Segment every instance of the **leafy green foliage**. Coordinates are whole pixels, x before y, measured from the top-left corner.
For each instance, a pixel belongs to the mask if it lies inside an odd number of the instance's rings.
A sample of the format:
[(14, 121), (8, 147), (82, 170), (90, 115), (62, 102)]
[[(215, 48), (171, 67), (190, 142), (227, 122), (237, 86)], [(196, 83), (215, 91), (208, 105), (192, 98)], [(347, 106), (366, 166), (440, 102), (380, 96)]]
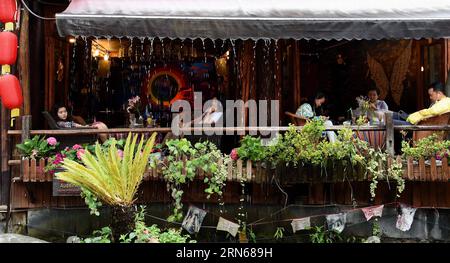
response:
[(323, 227), (325, 226), (315, 226), (310, 229), (313, 232), (309, 235), (311, 243), (355, 243), (362, 242), (363, 240), (359, 238), (352, 236), (345, 238), (342, 234), (337, 232), (333, 230), (328, 230)]
[(337, 240), (335, 239), (341, 240), (341, 238), (339, 235), (335, 235), (333, 234), (337, 232), (331, 231), (333, 232), (328, 231), (322, 226), (314, 226), (312, 229), (312, 233), (309, 235), (311, 243), (333, 243)]
[(372, 235), (381, 238), (382, 234), (382, 230), (377, 217), (376, 219), (375, 217), (375, 220), (373, 222)]
[(284, 235), (285, 230), (284, 227), (277, 227), (276, 231), (275, 232), (273, 237), (278, 240), (278, 239), (282, 239)]
[[(230, 157), (221, 153), (213, 143), (207, 141), (195, 144), (194, 146), (184, 138), (182, 139), (170, 140), (166, 142), (169, 153), (167, 157), (167, 164), (163, 164), (162, 172), (167, 183), (167, 187), (174, 201), (173, 213), (168, 218), (168, 222), (181, 221), (183, 217), (182, 210), (183, 205), (181, 201), (183, 193), (182, 186), (186, 183), (194, 180), (197, 170), (201, 169), (205, 174), (209, 175), (203, 181), (209, 185), (205, 190), (209, 199), (211, 195), (216, 194), (220, 197), (223, 195), (222, 190), (225, 185), (227, 173), (226, 165), (231, 162)], [(223, 164), (219, 164), (219, 160), (223, 160)]]
[(110, 227), (104, 227), (100, 230), (95, 230), (93, 233), (93, 237), (85, 238), (86, 239), (81, 239), (81, 243), (111, 243), (112, 237), (112, 231)]
[(419, 140), (415, 142), (415, 146), (411, 146), (411, 142), (406, 141), (402, 141), (402, 151), (405, 157), (411, 157), (417, 160), (421, 158), (425, 158), (436, 157), (439, 159), (441, 157), (448, 156), (449, 152), (450, 144), (450, 140), (440, 140), (438, 134), (434, 133), (434, 134)]
[(353, 131), (346, 128), (339, 130), (337, 140), (333, 143), (328, 141), (323, 138), (323, 132), (325, 129), (323, 120), (318, 119), (308, 122), (300, 131), (294, 126), (290, 126), (287, 132), (283, 135), (278, 136), (264, 148), (266, 159), (270, 161), (273, 165), (280, 164), (297, 166), (297, 164), (318, 166), (325, 170), (329, 163), (341, 162), (345, 169), (352, 169), (356, 166), (362, 167), (365, 171), (365, 173), (370, 175), (372, 179), (370, 186), (370, 193), (373, 198), (379, 180), (384, 179), (388, 180), (392, 179), (397, 182), (397, 195), (404, 191), (405, 183), (402, 177), (402, 163), (395, 162), (386, 170), (388, 154), (379, 150), (369, 147), (368, 143), (355, 137)]
[(263, 160), (266, 156), (265, 151), (265, 147), (263, 146), (260, 138), (258, 138), (252, 137), (248, 135), (243, 137), (241, 141), (241, 145), (237, 150), (238, 156), (243, 160), (259, 161)]
[(364, 164), (364, 158), (362, 150), (366, 148), (366, 143), (353, 137), (353, 132), (349, 129), (343, 129), (338, 132), (338, 140), (332, 143), (324, 139), (322, 134), (325, 129), (323, 120), (319, 119), (308, 122), (300, 132), (292, 125), (285, 134), (277, 137), (275, 143), (266, 147), (268, 152), (269, 159), (276, 163), (283, 163), (287, 165), (292, 164), (297, 167), (298, 163), (305, 164), (309, 164), (324, 167), (330, 161), (340, 161), (345, 160), (353, 165)]
[(51, 156), (54, 153), (55, 149), (59, 144), (57, 141), (55, 145), (50, 145), (44, 135), (41, 139), (41, 137), (37, 135), (32, 138), (33, 139), (28, 139), (23, 142), (23, 143), (15, 145), (21, 155), (24, 157), (35, 159), (43, 158)]
[(90, 210), (90, 214), (93, 215), (99, 216), (100, 214), (98, 210), (98, 207), (101, 207), (102, 203), (99, 201), (98, 201), (97, 197), (87, 190), (88, 189), (81, 188), (81, 197), (85, 199), (85, 202), (88, 207)]
[(173, 229), (171, 228), (165, 231), (161, 231), (161, 229), (155, 224), (149, 227), (145, 223), (145, 207), (141, 206), (138, 212), (135, 217), (135, 229), (131, 232), (127, 234), (120, 237), (120, 241), (123, 243), (188, 243), (186, 242), (193, 243), (197, 242), (194, 240), (187, 241), (191, 238), (189, 235), (181, 235), (181, 229)]

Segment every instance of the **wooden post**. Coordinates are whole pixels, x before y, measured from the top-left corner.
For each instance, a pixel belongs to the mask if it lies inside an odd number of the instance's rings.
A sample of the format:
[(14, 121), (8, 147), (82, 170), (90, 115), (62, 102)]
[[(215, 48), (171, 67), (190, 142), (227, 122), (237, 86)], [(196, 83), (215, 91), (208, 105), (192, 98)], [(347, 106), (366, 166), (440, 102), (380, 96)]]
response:
[(247, 160), (246, 167), (246, 174), (247, 182), (252, 182), (252, 162), (251, 160)]
[(9, 137), (7, 134), (10, 124), (10, 112), (7, 108), (6, 110), (0, 102), (0, 130), (1, 138), (0, 156), (1, 160), (0, 165), (1, 170), (0, 177), (0, 205), (7, 205), (6, 221), (5, 228), (5, 233), (8, 233), (8, 229), (9, 223), (11, 216), (11, 175), (10, 168), (8, 164), (8, 161), (10, 157), (10, 146)]
[(237, 177), (234, 179), (238, 182), (240, 182), (241, 178), (246, 175), (243, 174), (243, 161), (240, 159), (238, 159), (237, 162)]
[(0, 189), (0, 205), (9, 205), (10, 180), (8, 163), (9, 157), (9, 137), (7, 134), (8, 128), (10, 124), (10, 111), (5, 108), (0, 103), (1, 119), (0, 117), (1, 137), (1, 150), (0, 154), (1, 160)]
[(436, 181), (437, 179), (437, 170), (436, 161), (435, 157), (432, 157), (430, 161), (431, 162), (430, 167), (430, 172), (431, 178), (427, 178), (430, 179), (432, 180), (430, 181)]
[(32, 116), (30, 115), (25, 115), (23, 116), (22, 117), (22, 128), (21, 141), (22, 143), (26, 140), (30, 138), (30, 133), (32, 121)]
[(426, 179), (425, 162), (423, 157), (422, 156), (419, 160), (419, 178), (417, 178), (421, 181), (425, 181)]
[(19, 77), (22, 89), (23, 97), (23, 114), (28, 115), (31, 113), (30, 88), (30, 70), (29, 66), (30, 62), (29, 45), (29, 11), (25, 9), (21, 11), (20, 39), (19, 40), (19, 54), (18, 65)]
[(414, 168), (413, 161), (412, 157), (407, 157), (407, 176), (408, 180), (414, 180)]
[(393, 156), (395, 155), (394, 142), (394, 129), (393, 116), (393, 112), (388, 111), (388, 112), (385, 113), (386, 134), (386, 149), (387, 153)]
[(449, 157), (444, 157), (442, 160), (442, 180), (445, 182), (447, 182), (448, 178), (450, 181), (450, 176), (448, 170), (448, 163), (447, 158)]

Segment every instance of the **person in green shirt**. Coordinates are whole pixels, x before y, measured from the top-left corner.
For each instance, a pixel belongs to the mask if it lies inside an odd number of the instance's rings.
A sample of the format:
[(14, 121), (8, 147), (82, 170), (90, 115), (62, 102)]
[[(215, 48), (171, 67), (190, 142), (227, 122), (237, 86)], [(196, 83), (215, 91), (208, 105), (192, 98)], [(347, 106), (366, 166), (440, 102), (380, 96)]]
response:
[[(324, 125), (325, 123), (325, 127), (329, 127), (334, 125), (333, 124), (328, 118), (328, 117), (323, 116), (323, 113), (322, 106), (326, 101), (326, 96), (323, 92), (318, 92), (312, 100), (308, 102), (306, 102), (300, 105), (296, 112), (296, 115), (309, 119), (316, 118), (321, 118), (325, 120)], [(336, 133), (332, 131), (327, 131), (326, 133), (328, 138), (330, 142), (335, 142), (336, 140)]]

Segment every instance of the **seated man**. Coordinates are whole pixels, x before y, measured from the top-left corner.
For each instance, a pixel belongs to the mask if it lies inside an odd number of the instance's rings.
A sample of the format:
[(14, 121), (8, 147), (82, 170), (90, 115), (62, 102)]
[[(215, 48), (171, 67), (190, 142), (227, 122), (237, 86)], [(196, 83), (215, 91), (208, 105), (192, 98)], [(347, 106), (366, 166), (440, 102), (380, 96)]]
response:
[[(443, 85), (439, 82), (433, 82), (428, 89), (428, 92), (431, 104), (430, 103), (429, 109), (431, 109), (443, 94), (445, 98), (445, 94)], [(405, 121), (409, 118), (410, 115), (402, 111), (398, 111), (400, 112), (394, 112), (393, 117), (395, 126), (396, 125), (405, 125), (416, 124), (420, 121), (413, 123), (409, 121)], [(428, 118), (433, 116), (428, 116), (430, 117), (425, 117)]]
[[(316, 117), (321, 117), (326, 120), (325, 121), (325, 127), (329, 127), (334, 125), (333, 124), (329, 119), (328, 121), (328, 117), (322, 116), (322, 110), (321, 106), (326, 102), (326, 97), (324, 93), (320, 92), (318, 92), (314, 98), (314, 99), (304, 103), (297, 109), (296, 114), (297, 115), (308, 119)], [(335, 132), (331, 131), (327, 131), (327, 136), (330, 142), (335, 142), (336, 140), (336, 136)]]
[(446, 97), (443, 84), (437, 83), (431, 86), (429, 90), (433, 89), (433, 94), (430, 95), (430, 99), (435, 101), (435, 103), (427, 109), (424, 109), (411, 114), (407, 119), (407, 123), (408, 122), (412, 124), (416, 124), (425, 119), (446, 113), (450, 111), (450, 98)]

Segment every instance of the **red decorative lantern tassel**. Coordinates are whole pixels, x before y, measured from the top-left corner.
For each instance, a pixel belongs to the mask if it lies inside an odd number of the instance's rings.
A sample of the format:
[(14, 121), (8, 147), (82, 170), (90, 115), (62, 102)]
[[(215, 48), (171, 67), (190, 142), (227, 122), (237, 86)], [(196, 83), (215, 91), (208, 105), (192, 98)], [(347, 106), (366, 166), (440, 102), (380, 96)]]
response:
[(0, 63), (1, 65), (6, 64), (10, 64), (8, 65), (15, 64), (15, 63), (17, 56), (18, 37), (13, 33), (11, 32), (0, 32)]
[(16, 76), (15, 76), (11, 74), (7, 74), (5, 75), (1, 75), (0, 78), (0, 95), (3, 106), (9, 109), (11, 109), (18, 108), (22, 106), (23, 100), (22, 93), (19, 81)]
[(0, 21), (3, 23), (11, 22), (15, 22), (15, 15), (17, 6), (16, 5), (16, 1), (14, 0), (0, 0)]

